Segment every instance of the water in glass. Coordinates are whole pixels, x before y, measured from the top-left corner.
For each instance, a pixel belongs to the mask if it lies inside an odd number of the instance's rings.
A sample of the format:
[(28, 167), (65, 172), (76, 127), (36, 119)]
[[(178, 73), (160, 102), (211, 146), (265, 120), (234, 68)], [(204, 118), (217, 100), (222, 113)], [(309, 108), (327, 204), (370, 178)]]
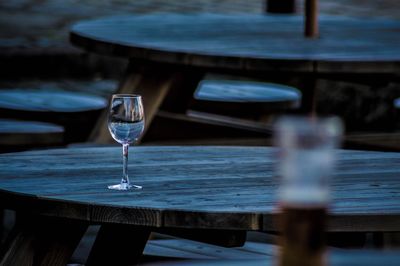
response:
[(143, 187), (136, 185), (130, 183), (127, 171), (128, 163), (128, 149), (130, 144), (134, 144), (140, 137), (144, 129), (144, 112), (142, 100), (140, 95), (122, 94), (116, 94), (112, 96), (109, 113), (108, 126), (110, 133), (115, 140), (123, 146), (123, 175), (120, 184), (107, 186), (110, 189), (121, 190), (140, 189)]

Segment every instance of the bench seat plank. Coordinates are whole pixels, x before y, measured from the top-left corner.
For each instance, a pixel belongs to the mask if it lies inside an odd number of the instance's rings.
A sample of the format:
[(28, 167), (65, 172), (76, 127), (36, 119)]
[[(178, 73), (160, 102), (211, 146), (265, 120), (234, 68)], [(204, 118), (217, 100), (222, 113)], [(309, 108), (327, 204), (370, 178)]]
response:
[(63, 91), (52, 91), (29, 89), (2, 89), (0, 92), (0, 109), (7, 109), (40, 112), (81, 112), (95, 110), (99, 110), (105, 108), (107, 105), (106, 101), (102, 98), (97, 96), (87, 95), (80, 93), (74, 93)]
[(202, 80), (194, 94), (194, 100), (191, 109), (198, 110), (206, 112), (239, 116), (249, 115), (254, 116), (261, 115), (273, 111), (281, 111), (296, 108), (300, 106), (302, 95), (300, 91), (293, 87), (279, 84), (262, 82), (227, 80)]
[(27, 120), (31, 120), (47, 122), (62, 125), (65, 129), (65, 141), (69, 143), (74, 142), (85, 141), (93, 127), (101, 111), (106, 108), (107, 102), (104, 98), (97, 96), (84, 94), (80, 93), (56, 90), (33, 89), (26, 88), (22, 89), (0, 89), (0, 117)]

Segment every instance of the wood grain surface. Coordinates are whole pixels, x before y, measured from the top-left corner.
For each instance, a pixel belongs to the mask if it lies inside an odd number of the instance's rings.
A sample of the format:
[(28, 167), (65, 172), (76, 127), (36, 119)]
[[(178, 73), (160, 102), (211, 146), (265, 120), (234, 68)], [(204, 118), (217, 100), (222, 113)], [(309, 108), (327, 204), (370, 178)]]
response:
[(301, 92), (293, 87), (291, 87), (279, 84), (245, 81), (219, 80), (203, 80), (199, 85), (193, 97), (198, 100), (211, 101), (216, 101), (240, 103), (262, 103), (285, 102), (298, 102), (301, 98)]
[[(276, 190), (280, 181), (275, 170), (279, 151), (270, 147), (232, 147), (169, 146), (152, 147), (131, 147), (130, 176), (133, 182), (143, 186), (143, 189), (124, 192), (107, 190), (107, 185), (119, 182), (121, 175), (122, 161), (121, 148), (83, 148), (46, 150), (0, 155), (0, 202), (5, 207), (34, 212), (46, 215), (71, 218), (96, 223), (117, 223), (156, 227), (194, 228), (275, 231), (274, 218), (277, 213), (276, 202)], [(400, 231), (400, 187), (399, 183), (400, 163), (400, 153), (392, 153), (338, 150), (338, 166), (332, 178), (333, 199), (329, 217), (329, 231)]]
[(284, 71), (354, 73), (397, 73), (400, 68), (400, 22), (380, 19), (358, 19), (346, 17), (335, 17), (323, 16), (319, 18), (319, 38), (310, 39), (303, 36), (303, 17), (290, 15), (215, 15), (207, 14), (185, 15), (155, 15), (110, 17), (81, 22), (71, 28), (70, 39), (73, 44), (92, 52), (128, 58), (137, 58), (160, 62), (216, 68), (257, 71), (271, 70)]

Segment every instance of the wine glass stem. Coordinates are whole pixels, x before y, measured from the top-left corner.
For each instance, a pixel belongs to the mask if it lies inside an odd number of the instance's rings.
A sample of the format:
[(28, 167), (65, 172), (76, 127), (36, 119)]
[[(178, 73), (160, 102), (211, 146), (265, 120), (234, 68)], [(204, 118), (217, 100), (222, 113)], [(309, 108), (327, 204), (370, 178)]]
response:
[(129, 144), (124, 144), (122, 145), (123, 151), (123, 176), (121, 182), (121, 184), (124, 184), (129, 185), (128, 170), (128, 154)]

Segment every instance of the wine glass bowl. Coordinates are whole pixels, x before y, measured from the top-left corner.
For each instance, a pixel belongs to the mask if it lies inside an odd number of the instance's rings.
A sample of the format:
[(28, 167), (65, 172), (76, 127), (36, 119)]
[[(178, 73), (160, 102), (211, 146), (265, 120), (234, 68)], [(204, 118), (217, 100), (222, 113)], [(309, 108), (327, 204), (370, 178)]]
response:
[(125, 94), (116, 94), (112, 96), (108, 119), (108, 128), (113, 139), (122, 144), (123, 150), (123, 175), (120, 184), (108, 186), (109, 189), (121, 190), (140, 189), (143, 187), (137, 185), (133, 185), (130, 183), (127, 171), (128, 163), (128, 149), (130, 144), (134, 144), (139, 139), (143, 132), (145, 119), (144, 118), (144, 110), (141, 95)]

